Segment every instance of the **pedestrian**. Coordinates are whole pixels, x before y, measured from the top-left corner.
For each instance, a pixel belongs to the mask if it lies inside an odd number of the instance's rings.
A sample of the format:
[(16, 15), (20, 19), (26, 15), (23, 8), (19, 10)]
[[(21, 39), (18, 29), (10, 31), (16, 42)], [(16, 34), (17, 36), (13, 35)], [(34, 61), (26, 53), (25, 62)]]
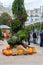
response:
[(41, 39), (40, 43), (40, 47), (43, 47), (43, 29), (42, 32), (40, 34), (40, 41)]
[(30, 42), (33, 43), (33, 37), (31, 32), (30, 37)]
[(30, 33), (28, 33), (28, 45), (30, 45)]
[(36, 40), (37, 36), (36, 37), (36, 32), (33, 32), (33, 43), (36, 44)]
[(37, 33), (36, 43), (39, 44), (40, 44), (40, 35), (41, 34)]

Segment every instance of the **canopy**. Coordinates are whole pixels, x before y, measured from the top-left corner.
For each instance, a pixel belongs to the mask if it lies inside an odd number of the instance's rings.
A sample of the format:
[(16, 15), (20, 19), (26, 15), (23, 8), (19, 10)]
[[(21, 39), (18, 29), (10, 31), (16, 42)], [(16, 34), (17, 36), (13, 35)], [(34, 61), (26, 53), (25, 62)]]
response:
[(6, 25), (0, 25), (0, 29), (10, 29), (10, 27)]

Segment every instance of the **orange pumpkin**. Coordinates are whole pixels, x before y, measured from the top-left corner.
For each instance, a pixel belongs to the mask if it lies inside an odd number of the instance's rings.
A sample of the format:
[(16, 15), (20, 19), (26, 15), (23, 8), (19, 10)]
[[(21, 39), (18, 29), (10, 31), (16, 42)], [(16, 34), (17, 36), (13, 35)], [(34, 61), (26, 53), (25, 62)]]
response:
[(9, 44), (6, 48), (8, 50), (11, 48)]
[(4, 56), (7, 50), (5, 49), (3, 49), (2, 52), (4, 54)]
[(33, 49), (33, 53), (37, 53), (36, 49)]
[(21, 49), (19, 49), (17, 54), (19, 55), (23, 55), (24, 53), (25, 52)]
[(29, 55), (33, 54), (33, 49), (31, 48), (27, 48), (28, 54), (31, 54)]
[(12, 55), (13, 53), (12, 49), (11, 51), (10, 49), (9, 54)]
[(8, 50), (5, 52), (6, 57), (7, 56), (11, 55), (10, 54)]
[(8, 49), (5, 53), (6, 56), (9, 56), (13, 54), (13, 51), (11, 50), (8, 51)]
[(9, 56), (13, 54), (13, 51), (11, 50), (3, 49), (2, 52), (4, 55)]

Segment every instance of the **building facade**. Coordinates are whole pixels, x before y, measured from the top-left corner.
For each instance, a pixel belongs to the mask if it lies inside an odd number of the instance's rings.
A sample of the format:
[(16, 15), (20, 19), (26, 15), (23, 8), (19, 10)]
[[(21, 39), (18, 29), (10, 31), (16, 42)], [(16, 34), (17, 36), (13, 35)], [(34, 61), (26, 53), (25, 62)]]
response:
[(26, 25), (28, 25), (39, 22), (43, 21), (43, 6), (40, 6), (40, 8), (36, 8), (32, 10), (27, 10), (28, 17), (27, 20)]

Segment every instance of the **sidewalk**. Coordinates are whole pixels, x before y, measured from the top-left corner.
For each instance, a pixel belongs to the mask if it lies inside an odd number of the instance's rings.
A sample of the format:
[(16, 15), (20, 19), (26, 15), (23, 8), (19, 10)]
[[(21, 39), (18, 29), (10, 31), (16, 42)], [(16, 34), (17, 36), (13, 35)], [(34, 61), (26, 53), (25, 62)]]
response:
[(7, 44), (5, 40), (3, 43), (4, 44), (0, 46), (0, 65), (43, 65), (43, 46), (42, 48), (38, 45), (32, 44), (31, 42), (31, 46), (34, 46), (36, 48), (37, 52), (37, 54), (29, 55), (16, 56), (4, 56), (1, 52), (2, 49), (5, 48), (5, 47)]

